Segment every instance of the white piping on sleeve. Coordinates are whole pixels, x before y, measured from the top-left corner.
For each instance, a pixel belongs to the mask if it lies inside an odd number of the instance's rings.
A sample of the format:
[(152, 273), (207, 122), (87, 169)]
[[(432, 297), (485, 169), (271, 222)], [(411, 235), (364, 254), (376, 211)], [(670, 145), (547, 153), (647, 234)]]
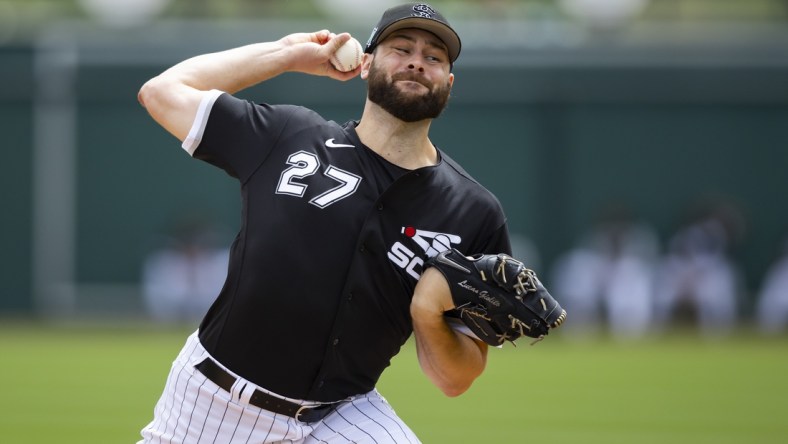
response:
[(215, 102), (223, 91), (213, 89), (207, 92), (204, 96), (199, 106), (192, 126), (188, 135), (181, 145), (183, 149), (193, 156), (194, 152), (201, 142), (211, 109)]

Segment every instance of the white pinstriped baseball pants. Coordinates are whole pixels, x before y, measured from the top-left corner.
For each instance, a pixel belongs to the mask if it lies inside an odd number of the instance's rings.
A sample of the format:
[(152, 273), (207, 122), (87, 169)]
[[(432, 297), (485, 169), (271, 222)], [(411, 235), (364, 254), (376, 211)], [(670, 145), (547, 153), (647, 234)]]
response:
[[(306, 424), (289, 417), (261, 409), (248, 403), (254, 389), (270, 392), (239, 377), (229, 393), (206, 378), (193, 366), (210, 356), (200, 343), (196, 331), (189, 338), (173, 364), (162, 395), (155, 408), (153, 421), (141, 431), (143, 438), (138, 444), (196, 444), (209, 443), (224, 444), (247, 443), (335, 444), (344, 443), (372, 443), (383, 444), (420, 443), (417, 437), (397, 415), (388, 403), (376, 390), (351, 398), (319, 422)], [(305, 401), (283, 398), (304, 405)]]

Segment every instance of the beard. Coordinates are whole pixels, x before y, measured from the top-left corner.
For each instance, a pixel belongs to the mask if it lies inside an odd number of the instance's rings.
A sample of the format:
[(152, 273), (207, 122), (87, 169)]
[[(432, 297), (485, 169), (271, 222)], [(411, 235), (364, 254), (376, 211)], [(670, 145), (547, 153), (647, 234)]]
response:
[[(383, 71), (377, 68), (373, 60), (368, 79), (368, 97), (370, 101), (378, 105), (392, 115), (405, 122), (416, 122), (421, 120), (437, 118), (446, 107), (450, 94), (450, 86), (448, 82), (440, 87), (434, 88), (422, 78), (410, 72), (395, 74), (390, 80)], [(400, 80), (408, 80), (417, 82), (427, 87), (429, 92), (421, 96), (400, 91), (394, 83)]]

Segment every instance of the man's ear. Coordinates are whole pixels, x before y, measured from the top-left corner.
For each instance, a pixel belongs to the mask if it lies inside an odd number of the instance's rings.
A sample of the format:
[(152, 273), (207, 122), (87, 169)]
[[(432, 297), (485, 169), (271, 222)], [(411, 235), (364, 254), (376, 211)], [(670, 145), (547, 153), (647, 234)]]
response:
[(360, 77), (365, 80), (368, 78), (370, 68), (375, 55), (367, 53), (364, 53), (362, 57)]

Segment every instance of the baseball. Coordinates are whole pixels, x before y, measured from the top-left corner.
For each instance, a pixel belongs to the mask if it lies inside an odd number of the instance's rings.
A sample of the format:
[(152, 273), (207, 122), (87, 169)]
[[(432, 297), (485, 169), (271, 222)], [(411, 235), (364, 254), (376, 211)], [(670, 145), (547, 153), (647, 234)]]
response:
[(357, 67), (361, 62), (363, 51), (361, 44), (354, 38), (352, 38), (341, 46), (331, 57), (330, 62), (337, 70), (344, 72), (351, 71)]

